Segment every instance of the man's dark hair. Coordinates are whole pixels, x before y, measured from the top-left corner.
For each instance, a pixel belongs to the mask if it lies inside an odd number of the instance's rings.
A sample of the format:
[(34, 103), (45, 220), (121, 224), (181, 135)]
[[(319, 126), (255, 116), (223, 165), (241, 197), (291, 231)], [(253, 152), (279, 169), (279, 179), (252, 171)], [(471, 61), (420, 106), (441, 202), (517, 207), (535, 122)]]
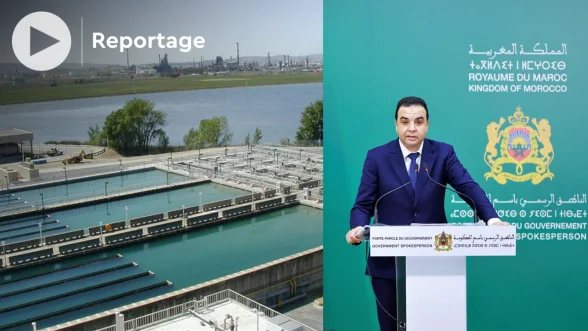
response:
[(429, 120), (429, 117), (428, 108), (424, 100), (418, 97), (410, 96), (409, 97), (405, 97), (398, 101), (395, 113), (395, 120), (399, 119), (398, 118), (398, 111), (400, 107), (407, 107), (415, 105), (419, 105), (423, 107), (426, 111), (426, 119)]

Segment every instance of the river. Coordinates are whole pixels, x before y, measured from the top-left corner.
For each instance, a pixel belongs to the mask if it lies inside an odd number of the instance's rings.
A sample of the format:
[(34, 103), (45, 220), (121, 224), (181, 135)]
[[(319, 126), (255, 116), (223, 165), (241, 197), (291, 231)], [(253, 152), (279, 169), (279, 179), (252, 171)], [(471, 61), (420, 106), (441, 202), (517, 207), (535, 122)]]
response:
[(14, 128), (32, 132), (36, 143), (41, 143), (52, 140), (65, 140), (86, 141), (88, 128), (97, 123), (100, 127), (111, 112), (122, 107), (124, 103), (134, 97), (147, 99), (154, 102), (156, 109), (164, 111), (167, 115), (167, 123), (164, 129), (167, 133), (172, 145), (182, 145), (184, 136), (191, 127), (198, 127), (200, 120), (217, 116), (227, 116), (229, 123), (229, 130), (234, 133), (232, 143), (242, 143), (249, 132), (252, 136), (257, 126), (261, 129), (263, 136), (261, 142), (279, 142), (281, 138), (289, 138), (293, 140), (300, 123), (300, 116), (305, 107), (315, 101), (323, 98), (323, 83), (318, 83), (278, 85), (154, 93), (53, 101), (0, 106), (0, 127), (5, 128)]

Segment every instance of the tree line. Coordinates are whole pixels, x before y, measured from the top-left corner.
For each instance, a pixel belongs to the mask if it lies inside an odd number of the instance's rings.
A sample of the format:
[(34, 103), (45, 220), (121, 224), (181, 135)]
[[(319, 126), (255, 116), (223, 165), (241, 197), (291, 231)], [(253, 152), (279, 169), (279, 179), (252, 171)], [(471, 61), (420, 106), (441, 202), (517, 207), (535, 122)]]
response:
[[(224, 116), (217, 116), (200, 120), (198, 127), (192, 127), (183, 137), (183, 146), (171, 146), (168, 135), (164, 130), (166, 123), (166, 115), (163, 111), (155, 109), (155, 105), (152, 101), (134, 98), (126, 102), (123, 107), (112, 112), (108, 115), (101, 127), (97, 124), (90, 126), (87, 132), (89, 140), (86, 144), (100, 146), (108, 146), (124, 156), (133, 156), (218, 147), (231, 145), (233, 140), (233, 134), (230, 130), (228, 119)], [(317, 100), (305, 108), (301, 115), (300, 124), (292, 143), (287, 139), (281, 139), (282, 144), (302, 146), (321, 145), (323, 138), (323, 105), (322, 100)], [(252, 136), (248, 134), (243, 141), (243, 145), (255, 145), (260, 143), (263, 137), (262, 129), (256, 128)]]

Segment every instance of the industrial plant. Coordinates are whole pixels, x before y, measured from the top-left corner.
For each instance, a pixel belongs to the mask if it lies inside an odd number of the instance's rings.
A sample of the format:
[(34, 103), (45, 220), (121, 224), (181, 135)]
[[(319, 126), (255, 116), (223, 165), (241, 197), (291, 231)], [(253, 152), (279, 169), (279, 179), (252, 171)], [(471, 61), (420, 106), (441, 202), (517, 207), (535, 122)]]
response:
[[(184, 153), (152, 155), (139, 161), (102, 159), (106, 148), (94, 146), (35, 146), (35, 150), (57, 151), (49, 156), (46, 152), (38, 158), (28, 158), (0, 166), (0, 178), (4, 181), (0, 195), (0, 330), (96, 330), (101, 331), (186, 329), (193, 330), (276, 330), (303, 331), (316, 329), (279, 311), (287, 305), (305, 299), (307, 293), (322, 289), (322, 251), (323, 165), (322, 148), (289, 146), (276, 144), (254, 144), (192, 151)], [(31, 137), (22, 132), (7, 132), (0, 143), (22, 145)], [(286, 56), (284, 64), (293, 60)]]

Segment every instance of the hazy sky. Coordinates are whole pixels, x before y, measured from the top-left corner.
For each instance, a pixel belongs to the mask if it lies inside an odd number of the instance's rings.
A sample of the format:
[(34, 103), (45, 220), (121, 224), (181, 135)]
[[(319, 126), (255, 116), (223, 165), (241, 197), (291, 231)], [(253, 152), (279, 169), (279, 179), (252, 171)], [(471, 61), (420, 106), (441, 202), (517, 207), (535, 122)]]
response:
[(16, 62), (12, 47), (12, 31), (21, 18), (34, 11), (49, 11), (61, 17), (69, 27), (72, 38), (72, 46), (67, 62), (81, 63), (81, 20), (83, 16), (84, 64), (93, 63), (126, 64), (126, 53), (121, 53), (119, 49), (92, 49), (92, 32), (100, 32), (107, 36), (155, 36), (159, 33), (165, 36), (202, 36), (205, 40), (205, 48), (198, 49), (193, 47), (189, 53), (183, 53), (178, 50), (153, 48), (129, 49), (130, 64), (156, 63), (160, 53), (162, 57), (166, 51), (171, 62), (199, 60), (201, 56), (209, 60), (221, 54), (224, 58), (236, 57), (236, 43), (239, 42), (240, 56), (260, 56), (288, 54), (292, 57), (323, 53), (323, 15), (322, 0), (167, 0), (163, 1), (149, 0), (105, 0), (101, 1), (79, 0), (54, 1), (50, 0), (0, 0), (0, 62)]

